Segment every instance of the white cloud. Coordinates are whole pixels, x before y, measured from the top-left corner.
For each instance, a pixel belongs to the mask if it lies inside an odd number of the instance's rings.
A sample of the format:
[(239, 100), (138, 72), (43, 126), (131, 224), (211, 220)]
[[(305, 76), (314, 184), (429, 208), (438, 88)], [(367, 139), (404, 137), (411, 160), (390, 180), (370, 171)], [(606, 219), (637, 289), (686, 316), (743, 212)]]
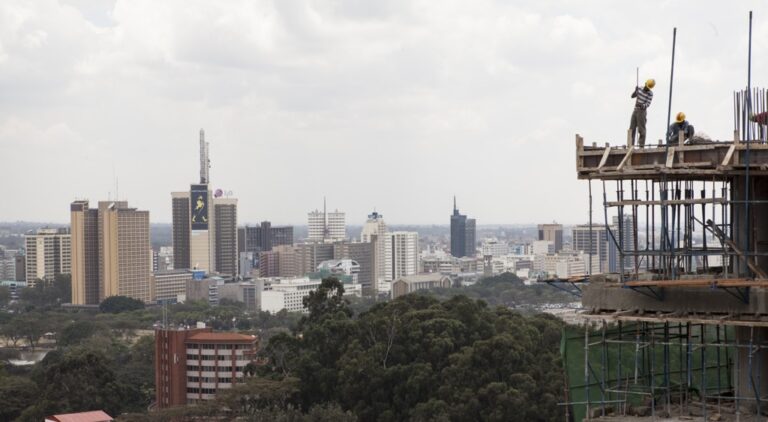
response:
[[(713, 1), (658, 2), (620, 5), (606, 0), (592, 2), (416, 1), (183, 1), (117, 0), (113, 2), (77, 0), (35, 2), (9, 1), (0, 3), (0, 167), (7, 174), (27, 174), (30, 167), (46, 169), (33, 177), (19, 177), (7, 188), (25, 208), (0, 201), (0, 220), (68, 220), (67, 203), (74, 195), (103, 199), (114, 188), (113, 169), (119, 175), (121, 196), (152, 212), (153, 221), (170, 221), (169, 192), (182, 189), (196, 179), (197, 130), (204, 126), (211, 141), (213, 183), (234, 190), (241, 200), (241, 220), (298, 223), (328, 194), (332, 206), (347, 210), (350, 222), (361, 222), (374, 205), (393, 223), (446, 223), (452, 194), (458, 194), (462, 209), (485, 223), (549, 221), (583, 222), (586, 185), (574, 179), (573, 135), (580, 132), (588, 142), (622, 142), (633, 103), (629, 97), (639, 65), (641, 79), (656, 77), (658, 84), (649, 117), (649, 136), (660, 137), (666, 120), (671, 27), (679, 27), (673, 110), (684, 109), (696, 126), (716, 137), (729, 136), (730, 92), (745, 83), (747, 9), (756, 9), (754, 52), (764, 51), (768, 26), (761, 2), (747, 2), (728, 9)], [(755, 85), (766, 68), (755, 53)]]

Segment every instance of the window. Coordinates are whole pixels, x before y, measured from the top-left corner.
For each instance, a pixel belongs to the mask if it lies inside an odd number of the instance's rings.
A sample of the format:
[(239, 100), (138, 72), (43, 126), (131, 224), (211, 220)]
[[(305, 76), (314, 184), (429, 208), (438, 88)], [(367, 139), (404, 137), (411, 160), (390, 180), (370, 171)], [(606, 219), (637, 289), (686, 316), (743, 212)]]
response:
[(187, 365), (187, 370), (190, 371), (198, 371), (200, 370), (199, 368), (201, 367), (194, 365)]

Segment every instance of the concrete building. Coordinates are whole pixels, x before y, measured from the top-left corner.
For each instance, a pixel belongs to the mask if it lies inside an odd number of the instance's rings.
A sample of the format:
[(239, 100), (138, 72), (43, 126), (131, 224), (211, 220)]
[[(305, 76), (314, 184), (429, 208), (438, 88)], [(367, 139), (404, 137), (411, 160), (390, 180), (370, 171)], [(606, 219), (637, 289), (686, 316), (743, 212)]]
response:
[(236, 333), (215, 333), (209, 328), (197, 328), (195, 329), (156, 329), (155, 334), (155, 386), (157, 407), (161, 409), (212, 400), (219, 391), (231, 388), (244, 379), (247, 365), (256, 363), (256, 354), (258, 350), (258, 337)]
[(326, 211), (325, 201), (323, 211), (316, 210), (308, 213), (308, 240), (312, 242), (341, 241), (346, 239), (346, 234), (345, 213), (337, 210), (330, 212)]
[(560, 224), (553, 223), (551, 224), (538, 224), (538, 240), (543, 241), (550, 241), (554, 243), (555, 253), (560, 252), (563, 247), (563, 226)]
[(153, 275), (155, 296), (156, 303), (180, 303), (186, 301), (186, 289), (187, 283), (193, 279), (193, 275), (192, 271), (184, 269), (178, 270), (168, 270), (155, 272)]
[(53, 282), (55, 275), (71, 273), (71, 238), (69, 230), (65, 228), (57, 229), (46, 228), (25, 234), (25, 249), (26, 253), (25, 264), (26, 281), (28, 285), (35, 286), (39, 280), (48, 283)]
[(259, 226), (247, 226), (238, 228), (238, 244), (240, 252), (249, 252), (254, 253), (256, 257), (260, 252), (271, 251), (273, 247), (286, 245), (291, 246), (294, 242), (294, 233), (293, 226), (285, 226), (273, 227), (269, 221), (262, 221)]
[(583, 258), (586, 255), (574, 254), (568, 254), (562, 253), (556, 254), (536, 255), (534, 259), (534, 270), (545, 273), (550, 277), (566, 278), (586, 275), (586, 265)]
[(380, 267), (377, 261), (379, 243), (376, 236), (374, 235), (371, 242), (355, 242), (351, 243), (345, 242), (336, 243), (334, 246), (334, 259), (350, 259), (356, 261), (359, 265), (358, 281), (361, 285), (363, 295), (368, 296), (373, 296), (377, 294), (380, 277), (378, 271)]
[(421, 274), (419, 275), (400, 277), (392, 283), (392, 297), (395, 299), (401, 296), (420, 290), (439, 288), (450, 288), (452, 285), (452, 281), (449, 276), (438, 274)]
[(248, 311), (255, 312), (261, 310), (261, 296), (264, 289), (264, 282), (260, 279), (256, 279), (252, 281), (232, 283), (226, 283), (218, 287), (218, 292), (219, 300), (225, 299), (243, 303)]
[(290, 312), (308, 312), (303, 305), (303, 299), (309, 296), (309, 292), (315, 290), (320, 286), (321, 280), (319, 279), (313, 280), (308, 277), (302, 277), (298, 278), (285, 278), (269, 280), (269, 287), (265, 281), (264, 290), (261, 294), (261, 310), (270, 312), (274, 314), (284, 309)]
[(545, 240), (540, 240), (532, 242), (532, 255), (541, 255), (552, 254), (556, 253), (556, 246), (553, 241)]
[(391, 254), (392, 272), (394, 279), (417, 274), (419, 269), (419, 237), (418, 232), (398, 231), (390, 233), (389, 237), (391, 241)]
[(468, 219), (466, 215), (460, 214), (456, 204), (456, 199), (454, 196), (454, 208), (450, 220), (450, 227), (451, 254), (455, 257), (459, 258), (467, 256), (472, 257), (476, 255), (476, 244), (475, 240), (476, 234), (476, 223), (474, 219)]
[(368, 218), (362, 229), (360, 237), (360, 242), (371, 242), (374, 236), (376, 237), (377, 247), (377, 255), (376, 259), (379, 267), (378, 271), (379, 281), (380, 282), (393, 280), (392, 253), (392, 245), (389, 233), (387, 231), (387, 227), (382, 215), (375, 211), (368, 215)]
[(204, 275), (203, 271), (192, 270), (193, 275), (192, 279), (187, 281), (185, 293), (187, 301), (201, 301), (206, 302), (211, 306), (218, 306), (219, 302), (219, 289), (226, 283), (227, 279), (217, 275)]
[(318, 266), (321, 262), (337, 258), (342, 258), (346, 256), (336, 254), (334, 251), (335, 247), (333, 243), (315, 243), (314, 242), (297, 244), (294, 248), (295, 254), (295, 272), (298, 276), (302, 276), (308, 273), (316, 271)]
[[(19, 281), (26, 281), (26, 256), (21, 250), (14, 255), (14, 273), (15, 275), (14, 280)], [(71, 246), (70, 248), (70, 272), (71, 270)]]
[(487, 238), (483, 240), (481, 247), (481, 252), (482, 256), (489, 256), (498, 257), (506, 255), (510, 253), (509, 247), (507, 243), (502, 242), (495, 238)]
[(591, 274), (600, 274), (609, 272), (610, 253), (614, 253), (618, 250), (610, 247), (608, 231), (606, 229), (605, 225), (593, 225), (590, 230), (589, 224), (575, 226), (572, 230), (572, 240), (574, 252), (581, 252), (587, 255), (586, 263), (588, 269), (591, 255)]
[(214, 219), (216, 227), (215, 232), (215, 254), (216, 258), (215, 265), (216, 272), (230, 276), (234, 276), (238, 274), (238, 255), (237, 232), (237, 199), (231, 198), (214, 198), (214, 209), (215, 207)]
[(318, 267), (318, 271), (322, 272), (324, 271), (333, 276), (343, 276), (345, 275), (351, 277), (352, 283), (359, 283), (358, 277), (360, 270), (360, 265), (358, 262), (351, 259), (333, 259), (335, 260), (323, 261)]
[(71, 204), (71, 246), (72, 300), (74, 305), (97, 304), (108, 297), (116, 295), (128, 296), (148, 303), (152, 302), (151, 270), (152, 266), (149, 227), (149, 212), (129, 208), (126, 201), (99, 201), (97, 209), (89, 208), (89, 201), (76, 201)]
[(21, 294), (21, 290), (27, 287), (27, 283), (25, 281), (5, 280), (0, 280), (0, 287), (5, 287), (9, 289), (10, 297), (11, 300), (18, 300)]
[(200, 130), (200, 183), (191, 185), (189, 191), (172, 193), (174, 269), (200, 269), (212, 273), (219, 273), (232, 276), (237, 275), (238, 260), (237, 199), (221, 197), (221, 190), (213, 192), (210, 187), (208, 150), (209, 144), (205, 140), (204, 131)]

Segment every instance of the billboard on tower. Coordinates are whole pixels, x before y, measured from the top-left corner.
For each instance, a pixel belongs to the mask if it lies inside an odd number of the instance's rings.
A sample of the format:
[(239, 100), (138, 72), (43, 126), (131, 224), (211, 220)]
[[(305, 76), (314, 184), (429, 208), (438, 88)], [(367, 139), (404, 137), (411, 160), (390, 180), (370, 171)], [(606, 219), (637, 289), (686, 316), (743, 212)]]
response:
[(208, 186), (204, 184), (199, 185), (191, 185), (190, 196), (190, 204), (191, 208), (190, 212), (191, 220), (191, 230), (208, 230), (209, 226), (208, 199)]

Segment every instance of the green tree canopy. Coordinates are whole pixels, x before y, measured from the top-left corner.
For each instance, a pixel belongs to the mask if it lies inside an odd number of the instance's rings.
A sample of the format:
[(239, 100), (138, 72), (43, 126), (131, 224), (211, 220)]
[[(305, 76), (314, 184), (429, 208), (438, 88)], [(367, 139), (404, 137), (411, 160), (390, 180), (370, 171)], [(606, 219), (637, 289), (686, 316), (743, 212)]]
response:
[(103, 300), (99, 306), (99, 311), (107, 313), (113, 313), (113, 314), (138, 310), (144, 309), (144, 304), (142, 301), (126, 296), (111, 296)]

